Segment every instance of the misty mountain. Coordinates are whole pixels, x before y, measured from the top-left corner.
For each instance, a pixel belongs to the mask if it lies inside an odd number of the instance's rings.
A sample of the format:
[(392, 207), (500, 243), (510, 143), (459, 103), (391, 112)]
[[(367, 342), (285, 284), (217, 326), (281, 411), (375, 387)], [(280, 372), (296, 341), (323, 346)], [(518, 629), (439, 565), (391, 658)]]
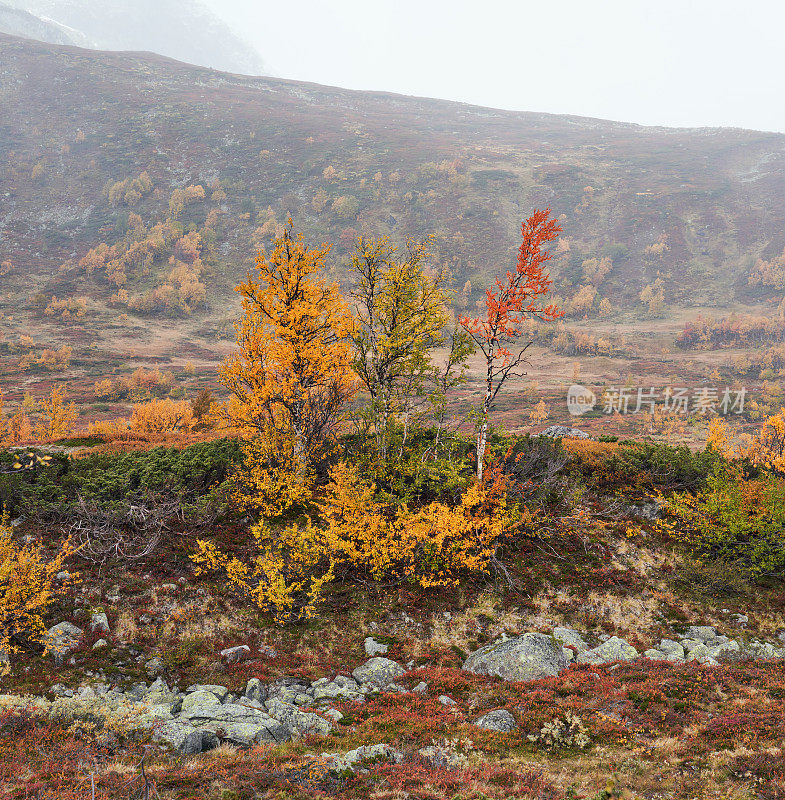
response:
[[(259, 76), (267, 71), (261, 56), (254, 47), (240, 39), (223, 21), (198, 0), (4, 0), (10, 7), (6, 13), (0, 5), (0, 31), (56, 44), (72, 44), (104, 50), (149, 51), (190, 63), (230, 72)], [(18, 16), (12, 16), (15, 8)]]
[(85, 37), (80, 32), (57, 23), (53, 20), (37, 16), (20, 8), (10, 6), (5, 3), (0, 3), (0, 32), (55, 44), (88, 47), (92, 46), (92, 42)]

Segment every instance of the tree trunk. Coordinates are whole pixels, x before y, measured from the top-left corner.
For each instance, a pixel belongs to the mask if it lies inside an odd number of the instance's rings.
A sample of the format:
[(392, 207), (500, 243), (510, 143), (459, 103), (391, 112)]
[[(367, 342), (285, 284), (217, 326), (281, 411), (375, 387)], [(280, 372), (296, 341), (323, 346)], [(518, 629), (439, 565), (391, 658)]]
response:
[(489, 422), (489, 410), (492, 394), (493, 377), (492, 372), (493, 362), (490, 358), (487, 363), (486, 384), (486, 391), (483, 403), (483, 408), (477, 436), (477, 462), (476, 469), (478, 482), (481, 482), (483, 478), (483, 469), (484, 455), (486, 447)]

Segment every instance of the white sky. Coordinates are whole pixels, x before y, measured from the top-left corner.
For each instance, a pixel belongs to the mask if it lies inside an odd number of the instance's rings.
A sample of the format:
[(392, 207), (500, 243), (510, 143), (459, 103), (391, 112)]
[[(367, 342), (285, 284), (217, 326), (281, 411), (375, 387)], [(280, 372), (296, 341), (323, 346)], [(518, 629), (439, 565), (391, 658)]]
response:
[(573, 114), (650, 124), (677, 126), (733, 126), (785, 132), (785, 0), (474, 0), (203, 0), (261, 52), (274, 75), (356, 89), (372, 89), (456, 100), (500, 108)]

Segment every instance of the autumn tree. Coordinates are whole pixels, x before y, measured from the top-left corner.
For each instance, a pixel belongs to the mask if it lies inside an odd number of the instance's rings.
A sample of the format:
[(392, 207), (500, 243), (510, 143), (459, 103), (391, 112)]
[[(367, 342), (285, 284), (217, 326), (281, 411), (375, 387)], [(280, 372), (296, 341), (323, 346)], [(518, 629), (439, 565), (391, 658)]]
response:
[(553, 256), (544, 246), (557, 238), (562, 229), (556, 220), (550, 218), (550, 209), (536, 210), (522, 225), (522, 242), (514, 271), (508, 270), (504, 278), (496, 278), (494, 288), (487, 289), (484, 313), (480, 318), (459, 317), (459, 321), (472, 338), (485, 358), (485, 393), (479, 412), (477, 435), (476, 469), (478, 480), (482, 480), (490, 411), (497, 395), (508, 378), (520, 376), (519, 369), (525, 360), (525, 353), (532, 342), (527, 343), (515, 353), (510, 349), (518, 345), (526, 320), (552, 321), (563, 315), (554, 304), (544, 305), (541, 298), (549, 291), (552, 281), (543, 267)]
[(71, 433), (77, 418), (77, 412), (74, 403), (65, 404), (65, 388), (53, 387), (50, 395), (41, 400), (38, 408), (40, 417), (35, 427), (35, 434), (38, 439), (56, 439), (65, 437)]
[(314, 248), (307, 247), (302, 234), (292, 236), (292, 223), (290, 219), (288, 226), (275, 242), (269, 258), (260, 252), (256, 259), (256, 268), (236, 290), (241, 295), (243, 315), (236, 329), (239, 352), (224, 362), (219, 380), (230, 392), (231, 398), (225, 409), (233, 426), (244, 436), (275, 443), (278, 455), (291, 457), (300, 481), (304, 479), (309, 464), (333, 434), (345, 402), (352, 397), (356, 389), (349, 338), (353, 327), (351, 315), (336, 285), (327, 283), (322, 274), (330, 245)]
[(442, 332), (448, 320), (443, 275), (431, 277), (425, 273), (425, 266), (431, 254), (432, 238), (424, 241), (408, 240), (402, 257), (397, 257), (398, 249), (385, 237), (365, 239), (359, 236), (351, 262), (356, 281), (353, 293), (356, 327), (353, 337), (355, 370), (371, 398), (370, 412), (374, 423), (378, 452), (385, 459), (389, 426), (396, 414), (409, 412), (411, 397), (422, 392), (426, 378), (433, 373), (432, 350), (443, 342)]

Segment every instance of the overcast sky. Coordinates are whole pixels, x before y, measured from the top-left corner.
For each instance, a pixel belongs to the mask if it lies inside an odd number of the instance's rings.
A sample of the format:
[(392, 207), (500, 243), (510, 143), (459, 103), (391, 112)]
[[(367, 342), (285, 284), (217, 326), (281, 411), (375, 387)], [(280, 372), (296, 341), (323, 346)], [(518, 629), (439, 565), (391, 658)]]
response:
[(462, 101), (499, 108), (564, 113), (670, 126), (733, 126), (785, 132), (785, 0), (483, 0), (211, 0), (203, 0), (259, 50), (272, 71), (278, 76), (350, 88), (382, 90)]

